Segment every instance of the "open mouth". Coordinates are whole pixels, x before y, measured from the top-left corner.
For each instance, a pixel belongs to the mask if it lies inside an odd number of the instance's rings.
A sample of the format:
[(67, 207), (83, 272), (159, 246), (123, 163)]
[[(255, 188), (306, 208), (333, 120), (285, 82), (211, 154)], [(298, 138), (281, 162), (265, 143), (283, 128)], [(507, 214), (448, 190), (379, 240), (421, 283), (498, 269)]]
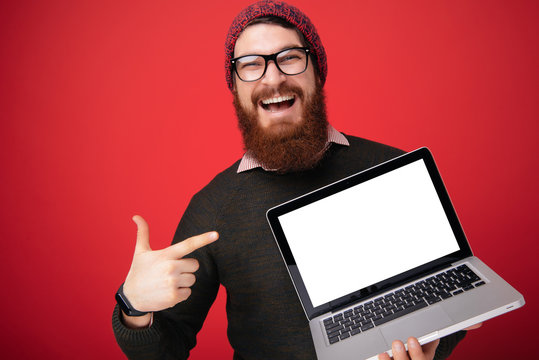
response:
[(282, 96), (265, 99), (260, 101), (259, 105), (265, 110), (271, 112), (276, 112), (285, 110), (293, 106), (296, 97), (293, 95), (289, 95), (285, 96)]

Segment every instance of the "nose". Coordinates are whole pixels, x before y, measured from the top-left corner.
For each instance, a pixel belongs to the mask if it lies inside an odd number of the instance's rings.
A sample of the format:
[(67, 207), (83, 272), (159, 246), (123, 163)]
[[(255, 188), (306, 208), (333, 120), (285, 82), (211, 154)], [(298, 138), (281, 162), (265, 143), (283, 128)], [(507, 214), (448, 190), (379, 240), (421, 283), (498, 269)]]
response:
[(273, 60), (269, 60), (266, 71), (264, 75), (261, 80), (263, 84), (272, 86), (276, 86), (280, 84), (285, 81), (286, 81), (286, 75), (279, 70)]

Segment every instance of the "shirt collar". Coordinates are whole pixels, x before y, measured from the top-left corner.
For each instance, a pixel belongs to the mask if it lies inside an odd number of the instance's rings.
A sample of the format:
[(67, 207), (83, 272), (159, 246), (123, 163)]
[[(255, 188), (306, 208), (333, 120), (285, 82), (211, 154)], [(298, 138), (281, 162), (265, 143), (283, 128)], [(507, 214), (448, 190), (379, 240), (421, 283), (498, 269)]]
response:
[[(250, 151), (247, 151), (242, 158), (238, 167), (237, 172), (238, 173), (244, 172), (256, 168), (261, 167), (265, 170), (263, 166), (254, 156)], [(330, 143), (334, 143), (346, 146), (349, 146), (349, 143), (345, 136), (334, 128), (328, 123), (328, 138), (326, 144), (326, 149)]]

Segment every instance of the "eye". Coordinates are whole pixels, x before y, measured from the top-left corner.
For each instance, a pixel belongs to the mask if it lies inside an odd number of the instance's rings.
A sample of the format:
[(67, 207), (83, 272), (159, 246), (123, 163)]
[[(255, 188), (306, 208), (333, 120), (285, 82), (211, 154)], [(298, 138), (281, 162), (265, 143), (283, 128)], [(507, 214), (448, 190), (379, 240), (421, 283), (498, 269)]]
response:
[(280, 59), (284, 60), (282, 61), (286, 61), (298, 59), (301, 58), (297, 55), (291, 54), (286, 56)]
[(286, 64), (295, 62), (304, 59), (305, 55), (305, 54), (302, 50), (296, 49), (289, 49), (291, 50), (286, 50), (279, 54), (278, 57), (278, 62), (281, 64)]
[(264, 67), (264, 60), (262, 57), (256, 56), (248, 56), (240, 58), (236, 61), (238, 70), (250, 70), (257, 69), (261, 67)]
[(250, 62), (248, 63), (241, 64), (242, 68), (255, 67), (260, 66), (262, 65), (256, 62)]

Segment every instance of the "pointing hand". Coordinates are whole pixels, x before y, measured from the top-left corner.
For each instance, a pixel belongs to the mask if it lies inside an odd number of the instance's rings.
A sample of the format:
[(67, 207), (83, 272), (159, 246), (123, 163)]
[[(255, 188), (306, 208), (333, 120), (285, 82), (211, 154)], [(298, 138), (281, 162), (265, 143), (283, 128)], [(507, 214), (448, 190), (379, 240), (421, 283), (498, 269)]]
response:
[(150, 246), (148, 224), (141, 216), (135, 215), (132, 220), (137, 224), (137, 237), (134, 257), (124, 285), (124, 294), (135, 309), (144, 312), (150, 312), (163, 310), (171, 307), (182, 301), (186, 300), (191, 294), (191, 288), (196, 280), (194, 273), (199, 269), (198, 260), (184, 257), (194, 251), (213, 242), (218, 239), (218, 232), (210, 232), (195, 236), (160, 250), (152, 250)]

